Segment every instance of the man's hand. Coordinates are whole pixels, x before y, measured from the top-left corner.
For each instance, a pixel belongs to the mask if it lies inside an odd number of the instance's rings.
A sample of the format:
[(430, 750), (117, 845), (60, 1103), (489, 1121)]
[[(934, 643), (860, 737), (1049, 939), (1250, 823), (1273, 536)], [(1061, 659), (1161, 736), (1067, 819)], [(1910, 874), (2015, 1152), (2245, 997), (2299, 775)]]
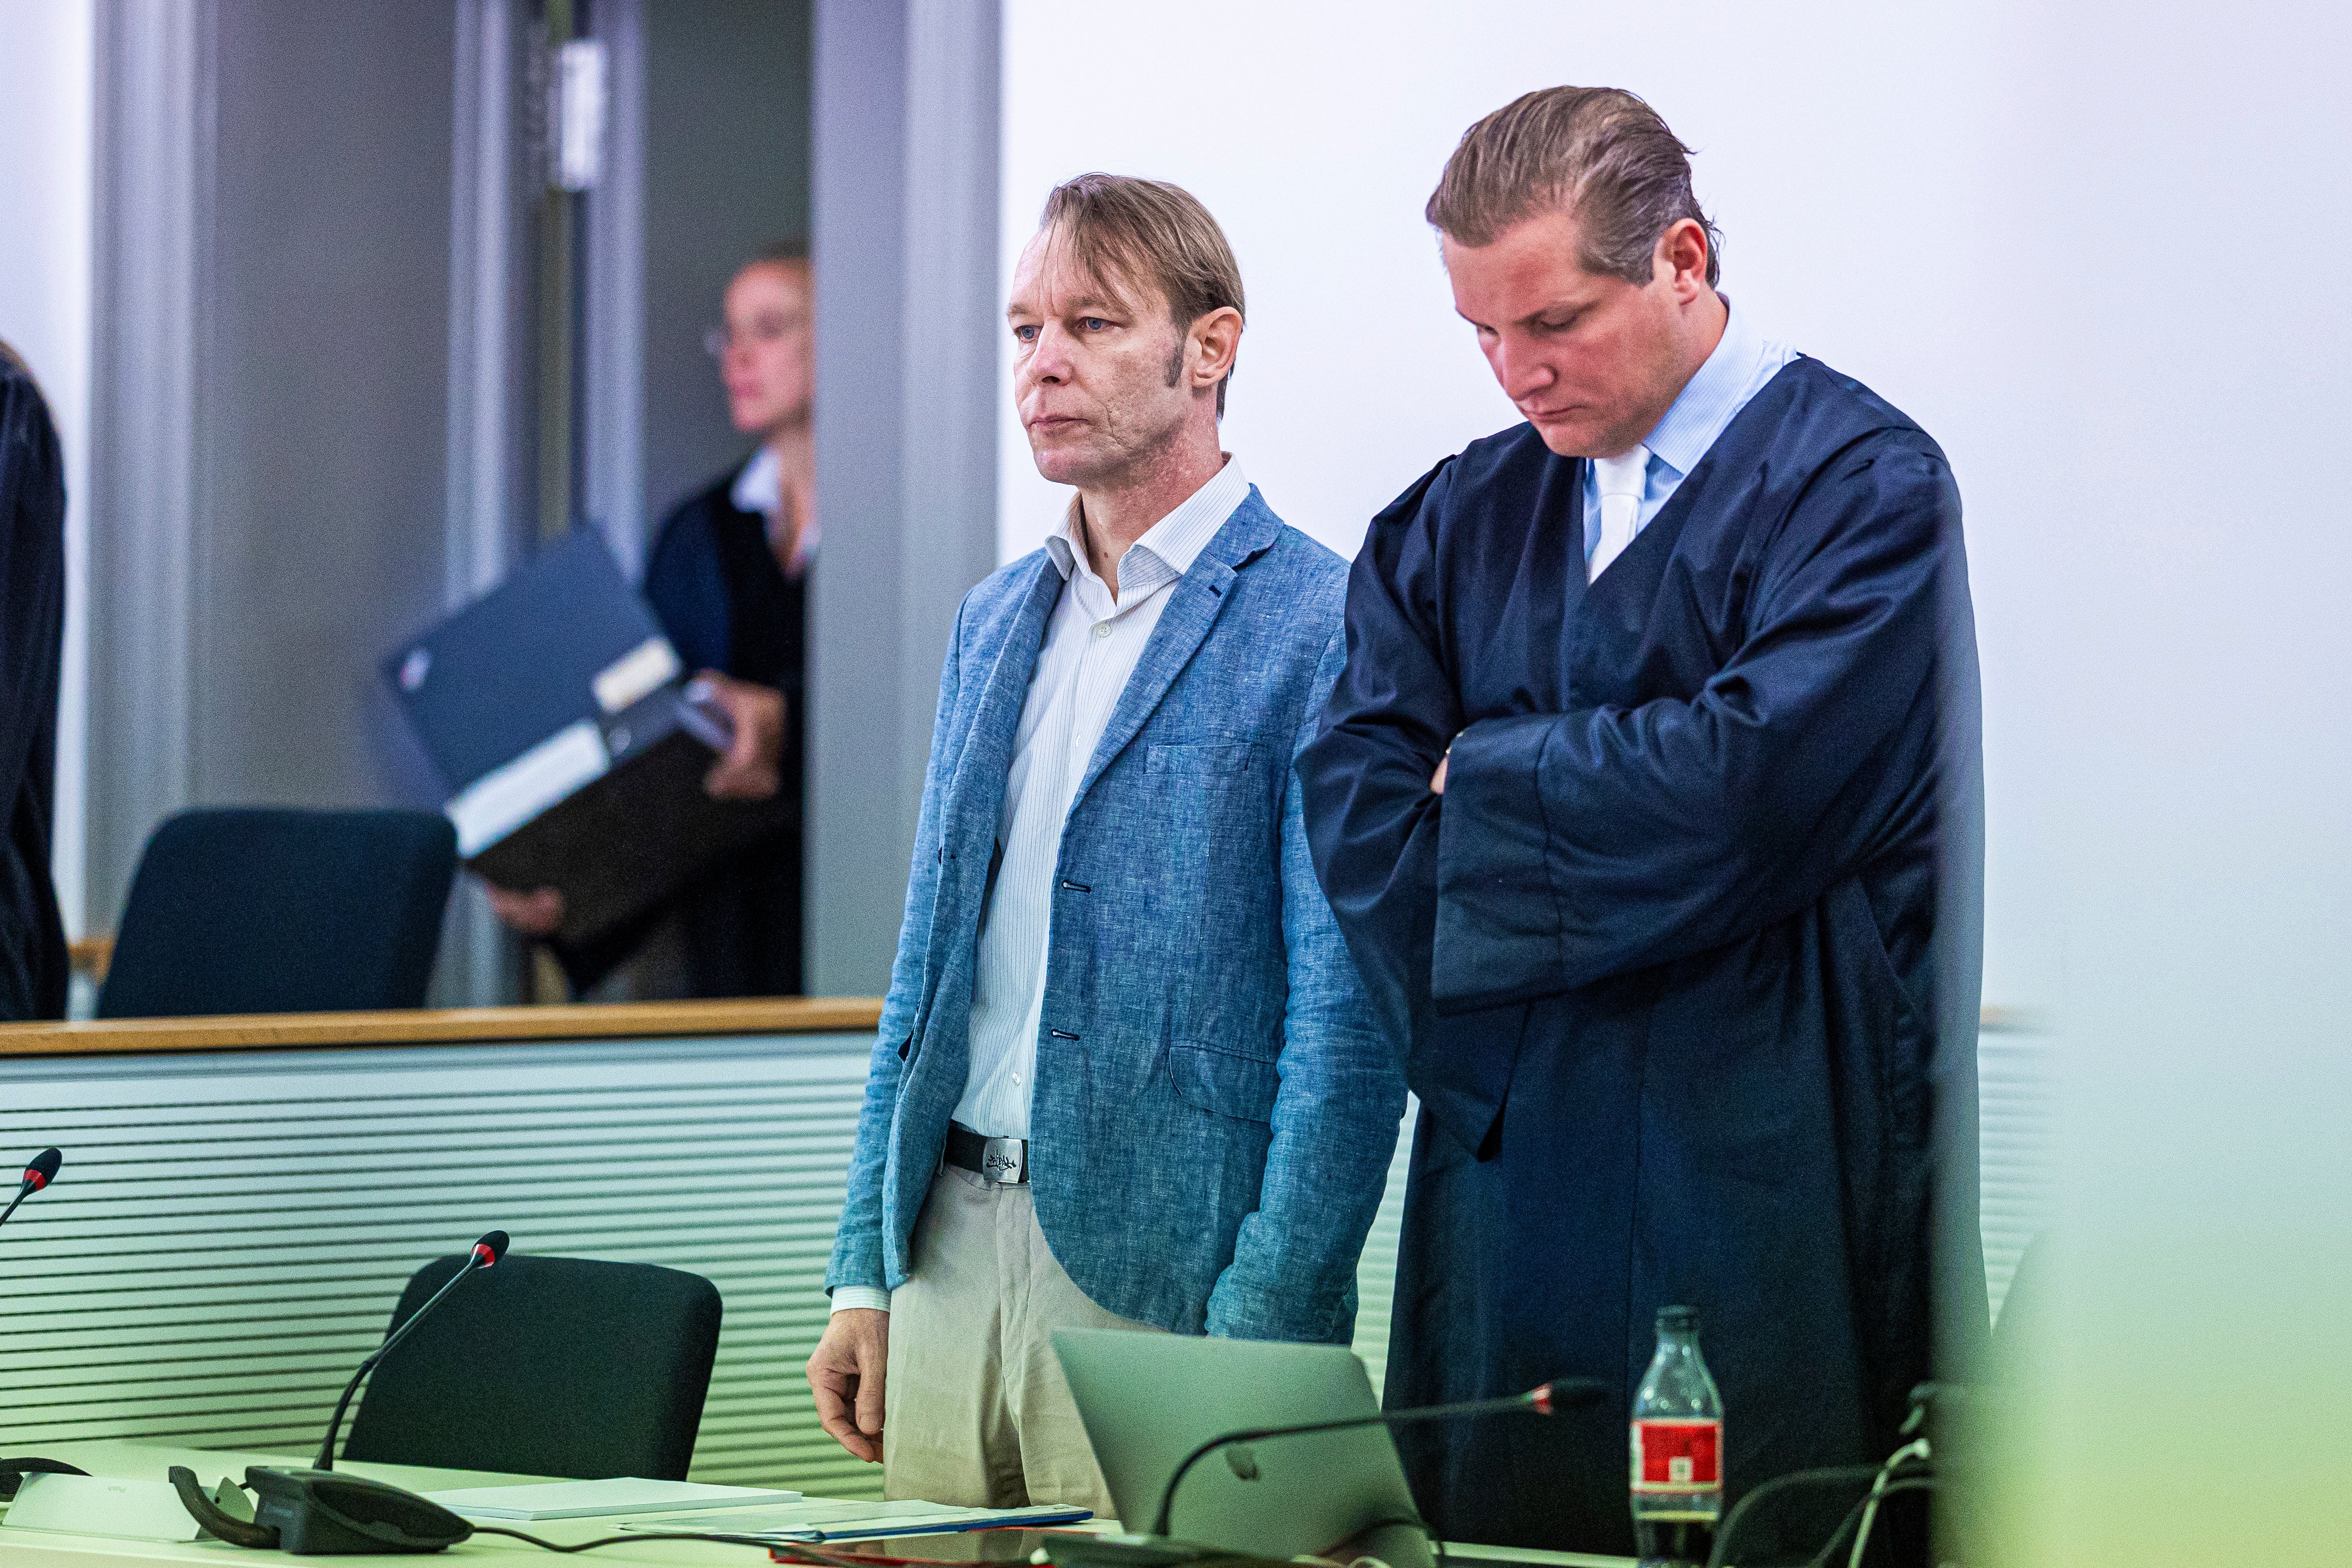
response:
[(872, 1463), (881, 1461), (889, 1312), (867, 1309), (847, 1308), (833, 1313), (805, 1370), (823, 1428), (853, 1455)]
[(1444, 792), (1447, 774), (1447, 767), (1450, 758), (1450, 749), (1448, 755), (1442, 758), (1431, 779), (1430, 789), (1433, 793), (1442, 796)]
[(485, 883), (485, 887), (494, 911), (501, 922), (523, 936), (542, 939), (552, 936), (562, 924), (566, 908), (561, 890), (546, 887), (527, 891), (511, 890)]
[(697, 676), (696, 684), (709, 694), (710, 700), (725, 712), (733, 733), (733, 745), (707, 772), (704, 788), (713, 799), (755, 802), (776, 795), (781, 784), (780, 769), (786, 703), (781, 691), (707, 670)]

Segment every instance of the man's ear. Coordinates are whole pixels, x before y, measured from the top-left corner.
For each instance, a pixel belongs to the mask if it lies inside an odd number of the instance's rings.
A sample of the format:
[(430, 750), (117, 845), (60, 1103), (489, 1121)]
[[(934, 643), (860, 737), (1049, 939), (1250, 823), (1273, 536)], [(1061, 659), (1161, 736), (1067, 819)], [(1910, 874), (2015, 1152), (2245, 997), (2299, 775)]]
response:
[(1229, 306), (1204, 314), (1193, 322), (1187, 336), (1192, 350), (1192, 381), (1195, 389), (1212, 388), (1232, 372), (1244, 324), (1241, 313)]
[(1664, 278), (1679, 298), (1688, 298), (1706, 287), (1709, 241), (1705, 228), (1694, 219), (1685, 217), (1673, 225), (1660, 236), (1653, 259), (1656, 274)]

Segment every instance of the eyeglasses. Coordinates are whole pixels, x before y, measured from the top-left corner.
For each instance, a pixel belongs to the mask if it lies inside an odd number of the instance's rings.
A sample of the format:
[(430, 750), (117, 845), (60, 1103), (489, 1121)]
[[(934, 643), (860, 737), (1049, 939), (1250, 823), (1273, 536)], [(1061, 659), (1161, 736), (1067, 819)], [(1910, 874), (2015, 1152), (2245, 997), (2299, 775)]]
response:
[(703, 336), (703, 345), (706, 352), (714, 359), (722, 359), (731, 347), (747, 344), (768, 346), (778, 342), (805, 327), (804, 318), (798, 316), (772, 316), (757, 318), (740, 332), (725, 325), (709, 328)]

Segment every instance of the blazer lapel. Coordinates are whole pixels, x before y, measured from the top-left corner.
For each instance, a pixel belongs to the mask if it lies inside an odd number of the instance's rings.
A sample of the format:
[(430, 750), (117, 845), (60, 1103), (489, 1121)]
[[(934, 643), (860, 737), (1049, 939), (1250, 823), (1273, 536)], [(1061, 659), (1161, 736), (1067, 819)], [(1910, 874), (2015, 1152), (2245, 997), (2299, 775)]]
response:
[(1177, 585), (1119, 698), (1072, 802), (1073, 814), (1102, 772), (1136, 737), (1215, 624), (1237, 575), (1237, 569), (1271, 544), (1281, 526), (1253, 485), (1247, 497), (1206, 546)]
[[(1006, 634), (1000, 640), (966, 729), (967, 738), (946, 793), (941, 845), (948, 852), (962, 855), (971, 847), (992, 842), (1006, 785), (1019, 721), (1042, 647), (1045, 626), (1065, 583), (1046, 552), (1040, 550), (1031, 580), (1012, 613)], [(985, 854), (979, 860), (984, 875)]]

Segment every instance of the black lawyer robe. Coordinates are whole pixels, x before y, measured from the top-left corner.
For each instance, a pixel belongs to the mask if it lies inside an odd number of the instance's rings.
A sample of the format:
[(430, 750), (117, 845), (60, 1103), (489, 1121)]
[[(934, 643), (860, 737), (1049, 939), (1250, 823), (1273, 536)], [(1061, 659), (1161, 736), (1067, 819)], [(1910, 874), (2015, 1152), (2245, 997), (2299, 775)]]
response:
[(0, 1021), (63, 1018), (69, 981), (67, 947), (51, 873), (56, 727), (61, 669), (65, 579), (63, 523), (66, 503), (60, 447), (47, 404), (26, 368), (5, 344), (0, 344), (0, 803), (7, 812), (5, 840), (0, 840)]
[[(1350, 580), (1348, 664), (1300, 768), (1318, 873), (1424, 1108), (1412, 1151), (1386, 1391), (1391, 1408), (1509, 1392), (1565, 1374), (1601, 1377), (1622, 1396), (1562, 1417), (1401, 1428), (1415, 1496), (1448, 1539), (1614, 1552), (1631, 1550), (1624, 1421), (1664, 1304), (1693, 1304), (1726, 1406), (1729, 1497), (1779, 1472), (1883, 1459), (1931, 1354), (1931, 1205), (1973, 1218), (1974, 1035), (1937, 1026), (1945, 1003), (1976, 1009), (1976, 970), (1937, 974), (1939, 801), (1975, 799), (1974, 665), (1954, 482), (1935, 442), (1862, 385), (1800, 358), (1755, 395), (1653, 520), (1595, 583), (1584, 581), (1581, 460), (1558, 458), (1523, 424), (1442, 463), (1375, 520)], [(1938, 1095), (1956, 1152), (1938, 1173)], [(1427, 784), (1452, 742), (1446, 793)]]

